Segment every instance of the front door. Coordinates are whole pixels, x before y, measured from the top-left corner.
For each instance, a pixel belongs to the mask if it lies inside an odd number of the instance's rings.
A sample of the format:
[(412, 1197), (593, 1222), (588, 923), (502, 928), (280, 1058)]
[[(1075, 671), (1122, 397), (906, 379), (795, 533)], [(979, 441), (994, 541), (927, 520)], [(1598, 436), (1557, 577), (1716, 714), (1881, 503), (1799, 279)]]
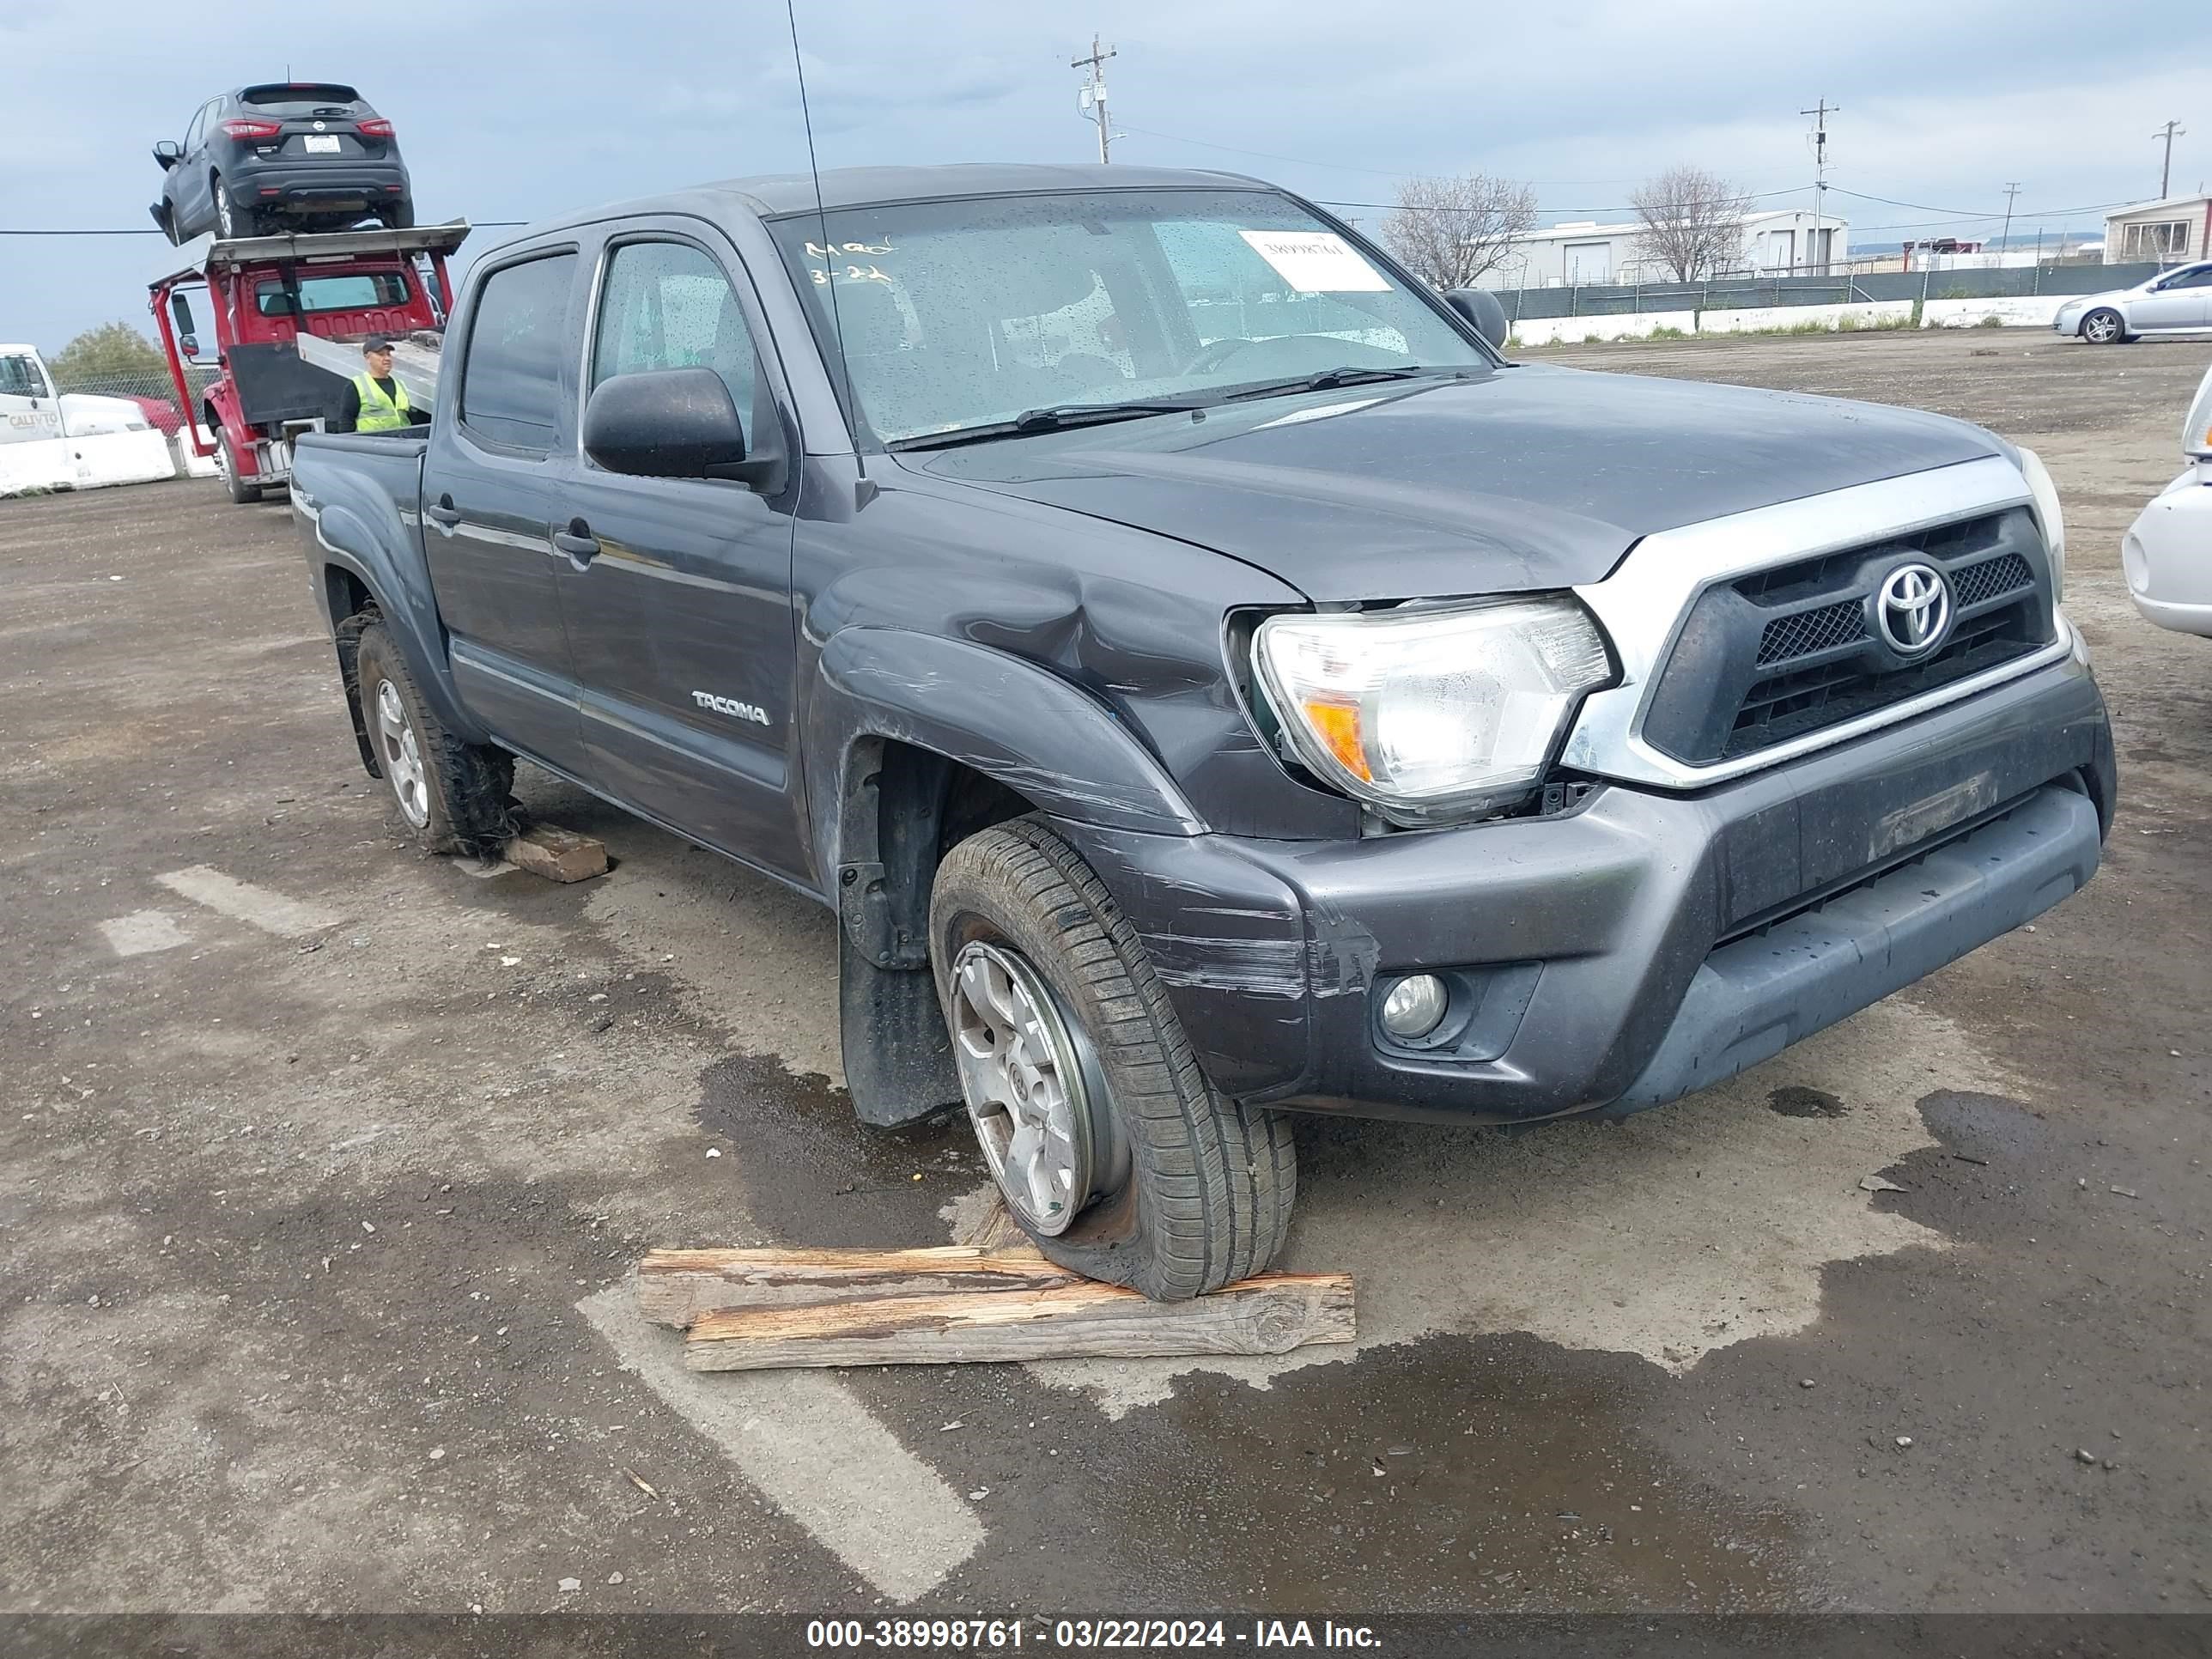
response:
[(2159, 287), (2136, 299), (2129, 307), (2130, 327), (2142, 332), (2200, 329), (2212, 325), (2212, 314), (2208, 314), (2208, 301), (2212, 301), (2212, 264), (2178, 270), (2163, 278)]
[[(601, 469), (578, 448), (571, 501), (555, 536), (568, 555), (559, 574), (563, 611), (574, 645), (590, 782), (691, 837), (762, 867), (806, 880), (810, 858), (799, 820), (792, 699), (794, 629), (789, 594), (797, 468), (763, 494), (736, 481), (627, 477)], [(730, 246), (690, 220), (636, 224), (605, 247), (580, 405), (597, 386), (623, 374), (690, 366), (713, 368), (731, 392), (754, 454), (767, 443), (797, 456), (772, 371), (755, 343), (767, 336), (744, 267)]]
[(434, 425), (422, 472), (423, 543), (441, 615), (451, 635), (450, 659), (465, 701), (505, 744), (565, 770), (579, 766), (575, 678), (556, 586), (556, 569), (565, 561), (550, 538), (561, 506), (561, 456), (571, 442), (575, 352), (570, 297), (580, 260), (570, 248), (526, 254), (491, 271), (477, 291), (459, 354), (460, 391), (453, 411)]
[(58, 400), (37, 357), (27, 352), (0, 348), (0, 444), (55, 438), (61, 435)]

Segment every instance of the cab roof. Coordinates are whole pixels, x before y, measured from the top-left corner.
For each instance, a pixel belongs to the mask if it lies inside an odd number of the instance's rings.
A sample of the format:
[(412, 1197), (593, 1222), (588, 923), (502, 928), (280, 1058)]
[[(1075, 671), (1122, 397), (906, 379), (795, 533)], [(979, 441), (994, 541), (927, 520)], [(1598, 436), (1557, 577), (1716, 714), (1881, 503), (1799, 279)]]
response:
[[(824, 170), (819, 176), (820, 208), (829, 210), (913, 202), (1024, 194), (1151, 189), (1278, 188), (1263, 180), (1226, 172), (1093, 164), (972, 163), (921, 167), (868, 167)], [(741, 177), (647, 198), (605, 204), (533, 224), (508, 240), (515, 241), (619, 215), (738, 210), (766, 220), (817, 210), (816, 179), (809, 173)]]

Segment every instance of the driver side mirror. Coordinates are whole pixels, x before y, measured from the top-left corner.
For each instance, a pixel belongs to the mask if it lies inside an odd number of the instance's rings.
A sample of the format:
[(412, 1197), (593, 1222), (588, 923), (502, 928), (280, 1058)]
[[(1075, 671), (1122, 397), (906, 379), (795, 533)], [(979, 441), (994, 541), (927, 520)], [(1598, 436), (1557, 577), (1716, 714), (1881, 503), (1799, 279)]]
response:
[(179, 339), (179, 349), (185, 357), (196, 361), (199, 355), (199, 344), (194, 334), (187, 332), (181, 335)]
[(732, 479), (766, 494), (781, 485), (783, 458), (773, 444), (758, 454), (748, 454), (742, 422), (729, 391), (719, 374), (706, 368), (682, 368), (619, 375), (599, 385), (586, 404), (582, 426), (583, 447), (592, 460), (609, 471), (640, 477)]
[(182, 160), (182, 147), (178, 142), (166, 140), (157, 143), (153, 150), (153, 155), (158, 165), (165, 171), (173, 167)]
[(1443, 295), (1448, 304), (1476, 330), (1493, 348), (1503, 352), (1510, 326), (1502, 304), (1492, 291), (1479, 289), (1463, 288), (1450, 289)]
[(172, 294), (171, 312), (176, 330), (180, 335), (190, 336), (196, 332), (193, 315), (186, 296), (180, 292)]

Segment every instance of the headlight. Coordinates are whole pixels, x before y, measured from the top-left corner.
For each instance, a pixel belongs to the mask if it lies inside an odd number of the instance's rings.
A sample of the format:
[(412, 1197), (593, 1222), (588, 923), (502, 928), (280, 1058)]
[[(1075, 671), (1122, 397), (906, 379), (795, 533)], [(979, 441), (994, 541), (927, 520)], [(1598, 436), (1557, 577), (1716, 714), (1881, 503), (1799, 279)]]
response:
[(1612, 671), (1604, 643), (1588, 613), (1570, 599), (1551, 598), (1413, 607), (1382, 612), (1273, 616), (1257, 629), (1253, 652), (1262, 687), (1299, 758), (1317, 775), (1403, 824), (1466, 816), (1507, 804), (1537, 782), (1581, 696), (1608, 681)]
[(2023, 447), (2017, 449), (2021, 468), (2030, 488), (2033, 508), (2047, 547), (2052, 577), (2054, 602), (2062, 598), (2065, 568), (2065, 536), (2062, 507), (2054, 482), (2034, 451)]

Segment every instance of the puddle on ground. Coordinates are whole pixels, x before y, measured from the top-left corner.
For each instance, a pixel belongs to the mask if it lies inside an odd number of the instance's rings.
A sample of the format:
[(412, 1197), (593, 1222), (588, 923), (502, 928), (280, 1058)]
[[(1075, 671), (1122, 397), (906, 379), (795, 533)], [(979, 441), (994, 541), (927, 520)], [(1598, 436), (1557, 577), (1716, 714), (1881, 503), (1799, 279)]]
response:
[(1984, 1160), (2023, 1158), (2039, 1149), (2047, 1136), (2047, 1127), (2039, 1115), (2021, 1102), (2002, 1096), (1944, 1090), (1927, 1096), (1919, 1102), (1919, 1110), (1929, 1128), (1948, 1150)]
[(951, 1112), (913, 1127), (886, 1130), (861, 1124), (846, 1092), (821, 1073), (795, 1073), (773, 1056), (734, 1054), (703, 1073), (698, 1121), (733, 1160), (747, 1217), (768, 1237), (820, 1248), (911, 1245), (933, 1240), (942, 1231), (939, 1211), (988, 1176), (964, 1116)]
[(1784, 1116), (1803, 1118), (1834, 1118), (1843, 1116), (1848, 1109), (1838, 1097), (1825, 1091), (1797, 1085), (1790, 1085), (1776, 1089), (1769, 1094), (1768, 1103), (1772, 1110)]
[(1402, 1610), (1645, 1608), (1747, 1611), (1799, 1605), (1789, 1522), (1779, 1514), (1753, 1510), (1701, 1485), (1642, 1440), (1637, 1426), (1649, 1395), (1668, 1379), (1626, 1355), (1571, 1354), (1523, 1335), (1474, 1339), (1440, 1337), (1362, 1354), (1349, 1375), (1331, 1370), (1280, 1379), (1265, 1397), (1202, 1373), (1182, 1381), (1172, 1401), (1146, 1415), (1139, 1445), (1163, 1447), (1160, 1466), (1102, 1487), (1102, 1520), (1114, 1534), (1206, 1561), (1219, 1584), (1261, 1585), (1266, 1606), (1306, 1612), (1382, 1605)]

